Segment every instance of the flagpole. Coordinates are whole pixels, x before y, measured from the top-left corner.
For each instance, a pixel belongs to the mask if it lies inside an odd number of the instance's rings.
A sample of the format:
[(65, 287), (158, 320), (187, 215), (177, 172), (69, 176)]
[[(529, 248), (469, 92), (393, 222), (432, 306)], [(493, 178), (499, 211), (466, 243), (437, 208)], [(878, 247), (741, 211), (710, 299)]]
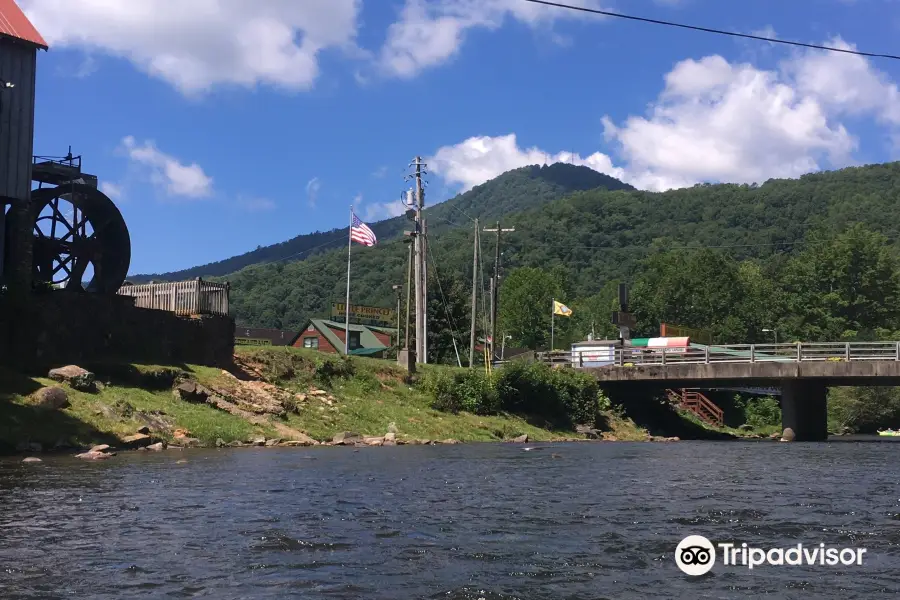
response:
[(554, 333), (555, 311), (555, 298), (551, 298), (551, 347), (550, 351), (552, 352), (554, 349)]
[(348, 230), (348, 248), (347, 271), (346, 297), (345, 304), (345, 355), (349, 357), (349, 329), (350, 275), (350, 262), (352, 242), (352, 228), (354, 212), (351, 204), (350, 213), (351, 217), (350, 222), (350, 227)]

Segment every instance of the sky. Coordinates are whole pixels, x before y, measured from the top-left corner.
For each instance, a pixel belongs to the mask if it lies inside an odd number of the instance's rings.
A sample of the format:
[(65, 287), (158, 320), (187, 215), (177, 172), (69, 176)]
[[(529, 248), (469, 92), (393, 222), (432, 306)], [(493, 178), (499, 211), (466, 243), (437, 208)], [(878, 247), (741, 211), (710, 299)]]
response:
[[(657, 191), (708, 182), (752, 183), (826, 169), (900, 159), (900, 62), (816, 51), (623, 20), (510, 0), (16, 0), (51, 46), (38, 57), (35, 154), (61, 156), (71, 147), (124, 214), (132, 239), (131, 273), (166, 272), (219, 260), (305, 233), (347, 226), (351, 207), (369, 223), (399, 214), (410, 161), (420, 155), (428, 164), (426, 208), (519, 166), (556, 162), (586, 165), (643, 189)], [(753, 0), (568, 0), (572, 4), (740, 32), (880, 53), (900, 54), (900, 0)]]

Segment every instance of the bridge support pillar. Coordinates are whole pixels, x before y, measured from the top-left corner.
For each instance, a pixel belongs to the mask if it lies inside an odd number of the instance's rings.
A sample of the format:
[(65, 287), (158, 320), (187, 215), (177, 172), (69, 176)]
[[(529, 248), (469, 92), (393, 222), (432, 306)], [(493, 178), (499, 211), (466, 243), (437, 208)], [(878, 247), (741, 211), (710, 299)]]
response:
[(794, 433), (794, 441), (826, 441), (828, 436), (827, 423), (827, 390), (823, 382), (799, 379), (791, 379), (782, 381), (781, 407), (782, 411), (782, 429), (790, 428)]

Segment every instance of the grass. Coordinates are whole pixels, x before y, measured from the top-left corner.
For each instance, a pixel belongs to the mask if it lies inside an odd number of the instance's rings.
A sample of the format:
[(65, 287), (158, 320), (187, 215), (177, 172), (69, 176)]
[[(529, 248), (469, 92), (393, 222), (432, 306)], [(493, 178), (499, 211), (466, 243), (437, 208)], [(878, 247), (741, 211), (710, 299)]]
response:
[[(393, 428), (401, 439), (458, 440), (464, 442), (508, 440), (526, 433), (534, 441), (549, 441), (581, 437), (571, 431), (556, 430), (540, 422), (517, 415), (479, 416), (463, 412), (454, 414), (431, 409), (432, 398), (415, 385), (422, 373), (411, 377), (393, 362), (362, 357), (347, 359), (310, 350), (277, 347), (273, 348), (238, 348), (237, 360), (260, 372), (268, 382), (295, 393), (307, 393), (312, 387), (326, 390), (334, 400), (311, 397), (281, 423), (321, 441), (330, 440), (337, 432), (352, 431), (362, 435), (381, 436)], [(259, 426), (213, 407), (179, 400), (172, 394), (171, 387), (184, 378), (193, 379), (209, 387), (220, 386), (232, 378), (220, 370), (190, 365), (153, 365), (109, 364), (87, 366), (104, 385), (97, 393), (79, 392), (65, 386), (71, 406), (57, 411), (40, 410), (32, 404), (30, 395), (42, 386), (61, 385), (42, 377), (29, 377), (0, 368), (0, 448), (9, 452), (22, 442), (38, 442), (48, 449), (60, 443), (80, 447), (101, 443), (115, 443), (145, 424), (140, 413), (161, 415), (173, 428), (185, 428), (205, 445), (213, 445), (218, 438), (226, 442), (249, 439), (256, 436), (279, 437), (273, 427)], [(647, 433), (620, 415), (608, 413), (608, 430), (620, 440), (647, 440)], [(422, 372), (451, 368), (425, 364)], [(159, 435), (166, 440), (171, 434)]]
[[(162, 411), (174, 428), (184, 428), (205, 444), (214, 444), (218, 437), (225, 441), (244, 440), (258, 434), (272, 434), (271, 430), (259, 428), (238, 417), (220, 411), (210, 406), (178, 401), (169, 390), (146, 389), (129, 385), (110, 385), (96, 393), (78, 392), (64, 385), (70, 404), (68, 408), (57, 411), (40, 410), (33, 406), (28, 395), (43, 386), (60, 385), (51, 380), (38, 377), (28, 377), (0, 369), (0, 445), (9, 450), (24, 442), (37, 442), (48, 448), (61, 444), (83, 447), (101, 443), (114, 443), (124, 437), (134, 433), (145, 423), (131, 414), (132, 410), (145, 412)], [(162, 434), (157, 437), (171, 441), (171, 435)], [(141, 366), (134, 366), (137, 373), (142, 371)]]

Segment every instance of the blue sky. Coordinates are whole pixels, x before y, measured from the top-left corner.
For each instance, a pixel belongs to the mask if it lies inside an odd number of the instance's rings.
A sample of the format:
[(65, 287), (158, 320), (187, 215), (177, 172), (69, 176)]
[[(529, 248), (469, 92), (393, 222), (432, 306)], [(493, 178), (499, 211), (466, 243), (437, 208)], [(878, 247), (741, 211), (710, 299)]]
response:
[[(892, 160), (900, 157), (900, 62), (821, 53), (582, 14), (513, 0), (210, 0), (199, 4), (173, 0), (101, 1), (18, 0), (52, 48), (39, 56), (35, 154), (63, 155), (70, 143), (121, 208), (132, 234), (132, 273), (171, 271), (213, 261), (308, 232), (346, 226), (351, 203), (364, 219), (377, 220), (397, 213), (408, 163), (417, 153), (430, 161), (428, 203), (438, 202), (517, 166), (557, 160), (586, 164), (645, 189), (661, 190), (706, 181), (756, 181), (855, 164)], [(900, 4), (895, 0), (811, 0), (732, 2), (713, 0), (578, 0), (571, 3), (725, 29), (900, 54)]]

